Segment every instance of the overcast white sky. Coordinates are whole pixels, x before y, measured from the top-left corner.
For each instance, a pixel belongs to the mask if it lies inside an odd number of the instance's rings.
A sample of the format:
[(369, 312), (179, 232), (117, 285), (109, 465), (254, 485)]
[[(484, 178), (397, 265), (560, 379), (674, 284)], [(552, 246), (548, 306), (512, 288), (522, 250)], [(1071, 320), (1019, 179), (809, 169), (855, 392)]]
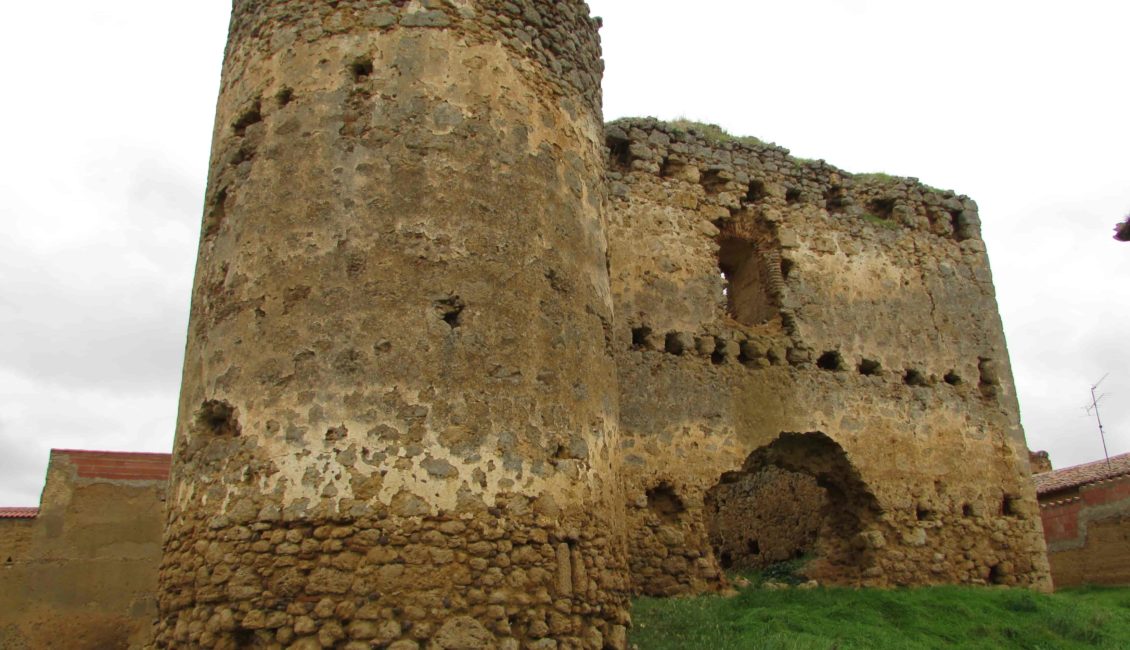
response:
[[(850, 172), (883, 171), (966, 193), (979, 201), (1030, 447), (1049, 450), (1057, 467), (1102, 458), (1095, 422), (1082, 410), (1091, 384), (1108, 373), (1101, 405), (1111, 454), (1130, 452), (1130, 245), (1111, 240), (1113, 224), (1130, 210), (1130, 51), (1125, 48), (1130, 5), (1122, 0), (1035, 1), (725, 0), (695, 4), (681, 0), (591, 0), (592, 13), (604, 17), (606, 119), (630, 115), (685, 116), (778, 143), (802, 157), (821, 158)], [(50, 448), (170, 451), (212, 123), (230, 2), (226, 1), (62, 0), (9, 3), (0, 53), (6, 90), (0, 120), (7, 128), (0, 155), (0, 505), (36, 505)]]

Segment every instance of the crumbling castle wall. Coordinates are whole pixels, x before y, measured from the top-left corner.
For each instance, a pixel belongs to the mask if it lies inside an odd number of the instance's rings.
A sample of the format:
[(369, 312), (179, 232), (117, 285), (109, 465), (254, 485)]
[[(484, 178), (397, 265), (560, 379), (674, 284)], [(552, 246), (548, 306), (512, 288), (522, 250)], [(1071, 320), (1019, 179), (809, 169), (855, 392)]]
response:
[(156, 577), (161, 554), (160, 541), (169, 459), (168, 454), (149, 454), (52, 450), (40, 506), (21, 519), (0, 518), (0, 646), (6, 650), (61, 648), (77, 650), (100, 650), (121, 648), (150, 639), (156, 608)]
[[(733, 472), (753, 474), (771, 466), (812, 476), (829, 497), (809, 573), (829, 582), (882, 586), (953, 582), (1048, 586), (1047, 565), (1009, 365), (975, 202), (904, 178), (852, 175), (820, 161), (799, 161), (773, 145), (722, 137), (707, 129), (643, 120), (623, 120), (608, 126), (611, 207), (609, 233), (621, 394), (621, 432), (627, 481), (634, 587), (644, 593), (667, 594), (699, 590), (718, 583), (719, 539), (712, 540), (704, 508), (706, 495)], [(682, 507), (677, 517), (659, 517), (646, 496), (661, 484)], [(748, 531), (749, 548), (760, 547), (757, 531)]]
[(544, 648), (623, 648), (628, 620), (622, 496), (618, 481), (618, 392), (612, 354), (612, 305), (606, 263), (604, 167), (597, 26), (580, 0), (313, 3), (302, 0), (236, 0), (225, 61), (192, 306), (160, 581), (158, 647), (233, 647)]

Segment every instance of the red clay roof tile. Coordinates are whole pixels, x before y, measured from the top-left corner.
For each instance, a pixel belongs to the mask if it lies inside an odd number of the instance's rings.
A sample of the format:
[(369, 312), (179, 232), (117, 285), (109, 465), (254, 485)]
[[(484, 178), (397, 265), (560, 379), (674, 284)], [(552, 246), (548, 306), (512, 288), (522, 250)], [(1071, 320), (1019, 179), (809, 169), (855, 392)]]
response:
[(0, 507), (0, 519), (33, 519), (37, 517), (39, 512), (39, 507)]
[(1038, 496), (1085, 485), (1107, 479), (1130, 474), (1130, 453), (1110, 457), (1109, 462), (1105, 459), (1075, 466), (1033, 475)]

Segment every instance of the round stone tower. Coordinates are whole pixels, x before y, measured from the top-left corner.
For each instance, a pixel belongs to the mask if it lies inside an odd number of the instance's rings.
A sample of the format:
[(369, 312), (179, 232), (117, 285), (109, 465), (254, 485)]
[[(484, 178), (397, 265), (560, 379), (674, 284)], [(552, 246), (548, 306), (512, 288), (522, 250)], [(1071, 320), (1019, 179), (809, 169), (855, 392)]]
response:
[(617, 471), (617, 388), (609, 346), (612, 312), (606, 258), (598, 28), (581, 0), (346, 0), (235, 0), (224, 67), (191, 312), (159, 590), (158, 647), (623, 648), (627, 619), (627, 585)]

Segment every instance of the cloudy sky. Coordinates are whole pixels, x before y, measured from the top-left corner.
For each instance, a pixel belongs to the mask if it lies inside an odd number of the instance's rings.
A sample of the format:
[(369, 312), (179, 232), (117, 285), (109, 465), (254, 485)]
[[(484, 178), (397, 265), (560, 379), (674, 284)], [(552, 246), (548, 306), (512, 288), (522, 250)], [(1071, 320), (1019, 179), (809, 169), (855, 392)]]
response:
[[(718, 0), (693, 6), (683, 0), (590, 0), (594, 14), (604, 17), (606, 119), (630, 115), (685, 116), (786, 146), (800, 157), (820, 158), (849, 171), (907, 175), (972, 196), (979, 201), (1030, 447), (1049, 450), (1057, 467), (1102, 458), (1097, 426), (1084, 410), (1091, 384), (1106, 375), (1101, 406), (1111, 454), (1130, 452), (1130, 245), (1112, 241), (1112, 225), (1130, 210), (1130, 93), (1125, 28), (1130, 22), (1130, 4), (1123, 0), (907, 2), (903, 0)], [(0, 120), (7, 128), (0, 153), (0, 505), (36, 505), (50, 448), (169, 451), (171, 444), (214, 107), (229, 10), (229, 1), (61, 0), (8, 6), (0, 56), (6, 89)]]

